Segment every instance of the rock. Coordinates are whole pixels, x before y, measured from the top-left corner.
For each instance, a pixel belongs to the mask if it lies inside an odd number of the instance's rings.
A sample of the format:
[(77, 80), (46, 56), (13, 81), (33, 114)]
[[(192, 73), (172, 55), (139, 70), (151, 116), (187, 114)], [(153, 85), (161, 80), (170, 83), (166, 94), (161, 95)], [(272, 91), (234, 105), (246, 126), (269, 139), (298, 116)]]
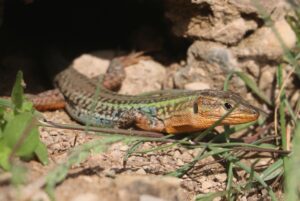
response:
[(166, 71), (164, 67), (160, 64), (154, 61), (150, 60), (143, 60), (138, 63), (134, 65), (130, 66), (125, 69), (126, 73), (126, 77), (119, 92), (119, 93), (124, 94), (129, 94), (133, 95), (154, 91), (161, 90), (163, 82), (164, 82), (166, 74)]
[(246, 21), (241, 18), (237, 18), (239, 19), (234, 20), (227, 24), (220, 23), (215, 25), (208, 34), (206, 32), (204, 37), (209, 38), (211, 37), (217, 41), (218, 41), (225, 44), (233, 44), (241, 40), (248, 30), (249, 31), (257, 29), (257, 25), (255, 21)]
[(145, 195), (150, 196), (156, 199), (175, 201), (184, 200), (183, 194), (183, 190), (180, 186), (180, 179), (172, 177), (164, 177), (146, 176), (142, 176), (125, 175), (117, 177), (115, 181), (118, 190), (118, 194), (119, 200), (129, 201), (141, 200), (141, 197), (144, 197)]
[[(228, 73), (237, 70), (239, 70), (237, 62), (230, 49), (223, 45), (212, 42), (204, 41), (195, 41), (190, 47), (188, 51), (188, 58), (186, 67), (182, 68), (175, 74), (174, 79), (175, 85), (180, 88), (197, 89), (205, 89), (209, 88), (214, 89), (222, 89), (226, 77)], [(233, 78), (232, 82), (235, 88), (244, 88), (244, 83), (237, 78)], [(191, 83), (198, 83), (196, 84), (189, 84)]]
[[(186, 37), (193, 40), (199, 40), (214, 41), (218, 43), (235, 45), (244, 39), (244, 37), (252, 33), (263, 24), (263, 20), (260, 17), (257, 6), (250, 0), (239, 1), (239, 0), (222, 1), (216, 0), (194, 0), (190, 1), (180, 0), (174, 2), (173, 0), (166, 0), (166, 16), (172, 23), (172, 30), (175, 35), (182, 37)], [(288, 3), (284, 0), (272, 0), (268, 1), (259, 1), (260, 6), (264, 9), (265, 14), (270, 15), (274, 21), (284, 18), (285, 15), (290, 7)]]
[[(236, 60), (230, 50), (224, 45), (219, 44), (214, 42), (200, 41), (196, 41), (189, 47), (188, 52), (188, 58), (187, 65), (190, 66), (195, 65), (196, 60), (197, 62), (202, 61), (206, 64), (211, 64), (211, 66), (204, 66), (205, 70), (210, 72), (211, 73), (215, 73), (220, 71), (225, 72), (227, 72), (233, 70), (237, 68), (237, 64)], [(214, 67), (215, 66), (219, 69), (215, 69)]]
[(80, 56), (73, 61), (73, 67), (78, 71), (86, 76), (90, 78), (94, 77), (100, 74), (104, 74), (109, 66), (110, 60), (114, 58), (114, 52), (112, 51), (98, 51), (100, 52), (96, 52), (88, 54), (84, 54)]
[[(186, 88), (191, 89), (198, 88), (205, 88), (208, 86), (212, 89), (222, 89), (225, 80), (228, 73), (238, 70), (249, 73), (258, 82), (265, 87), (269, 86), (271, 79), (275, 75), (270, 73), (265, 82), (260, 75), (262, 68), (268, 65), (272, 68), (276, 68), (284, 53), (280, 43), (269, 22), (264, 21), (263, 15), (267, 15), (273, 22), (275, 28), (284, 42), (287, 48), (292, 49), (296, 43), (296, 38), (295, 34), (285, 19), (286, 14), (293, 12), (289, 3), (285, 0), (256, 1), (257, 3), (251, 0), (240, 1), (236, 0), (223, 1), (215, 0), (193, 0), (191, 1), (179, 0), (175, 2), (171, 0), (166, 0), (166, 12), (165, 16), (172, 22), (172, 31), (176, 36), (188, 38), (192, 43), (188, 50), (187, 57), (187, 64), (174, 74), (174, 85), (179, 88)], [(242, 80), (237, 77), (233, 77), (230, 82), (229, 89), (243, 95), (247, 94), (247, 89)], [(197, 82), (199, 84), (189, 84)], [(266, 94), (270, 95), (270, 91)]]
[(242, 41), (237, 47), (233, 47), (232, 49), (235, 55), (239, 57), (264, 57), (269, 60), (275, 60), (282, 56), (284, 52), (283, 47), (280, 43), (281, 38), (287, 48), (293, 48), (296, 44), (296, 35), (284, 18), (282, 20), (275, 22), (274, 27), (280, 36), (279, 40), (271, 27), (263, 27), (259, 29), (253, 34), (248, 38)]
[(142, 175), (146, 175), (146, 172), (143, 168), (139, 168), (136, 172), (137, 174)]

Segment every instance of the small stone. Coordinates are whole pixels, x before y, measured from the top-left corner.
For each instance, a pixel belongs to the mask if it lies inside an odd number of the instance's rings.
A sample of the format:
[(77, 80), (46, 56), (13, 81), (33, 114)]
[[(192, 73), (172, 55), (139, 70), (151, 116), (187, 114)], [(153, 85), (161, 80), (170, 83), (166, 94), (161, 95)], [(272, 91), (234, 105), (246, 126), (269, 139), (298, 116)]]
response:
[(146, 171), (142, 168), (140, 168), (135, 172), (138, 174), (142, 175), (146, 175)]
[(268, 191), (266, 189), (262, 189), (261, 192), (262, 196), (264, 197), (268, 195)]
[(217, 197), (212, 200), (214, 201), (221, 201), (223, 199), (221, 197)]
[(122, 151), (127, 151), (128, 149), (128, 145), (123, 145), (119, 147), (119, 150)]
[(113, 57), (114, 53), (113, 51), (104, 51), (100, 52), (87, 54), (84, 54), (80, 56), (73, 61), (73, 67), (78, 71), (86, 76), (90, 78), (94, 77), (100, 74), (104, 74), (106, 71), (109, 65), (110, 61)]
[(227, 175), (224, 173), (220, 174), (216, 174), (215, 177), (218, 181), (223, 182), (225, 182), (227, 178)]
[(181, 66), (185, 66), (186, 65), (186, 61), (184, 60), (182, 60), (179, 62)]
[(264, 69), (263, 67), (261, 74), (259, 82), (259, 88), (263, 90), (269, 88), (270, 88), (270, 86), (273, 82), (275, 78), (275, 70), (277, 69), (269, 67), (265, 67)]
[(176, 150), (175, 150), (173, 154), (174, 159), (175, 158), (178, 158), (182, 156), (180, 155), (182, 155), (180, 151)]
[(105, 176), (113, 178), (116, 176), (116, 171), (113, 169), (106, 169), (102, 172), (106, 175)]

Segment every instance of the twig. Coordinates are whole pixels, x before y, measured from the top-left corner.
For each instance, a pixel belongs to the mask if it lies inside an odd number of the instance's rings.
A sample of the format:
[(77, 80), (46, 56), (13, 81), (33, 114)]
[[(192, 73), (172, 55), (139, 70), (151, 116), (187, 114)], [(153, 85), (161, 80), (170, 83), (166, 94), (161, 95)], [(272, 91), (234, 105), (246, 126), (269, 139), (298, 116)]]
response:
[(282, 150), (270, 149), (266, 148), (250, 147), (243, 147), (239, 146), (241, 147), (232, 147), (233, 150), (249, 151), (254, 152), (266, 152), (275, 153), (284, 154), (288, 154), (291, 152), (286, 150)]
[[(160, 133), (147, 131), (130, 130), (113, 128), (108, 128), (92, 127), (88, 127), (88, 131), (101, 132), (111, 134), (118, 134), (130, 136), (148, 137), (155, 138), (160, 138), (165, 137), (165, 135)], [(45, 120), (41, 121), (40, 120), (41, 126), (50, 127), (52, 127), (64, 129), (78, 130), (82, 131), (86, 131), (87, 129), (87, 127), (86, 126), (74, 125), (69, 125), (52, 122), (44, 119)]]

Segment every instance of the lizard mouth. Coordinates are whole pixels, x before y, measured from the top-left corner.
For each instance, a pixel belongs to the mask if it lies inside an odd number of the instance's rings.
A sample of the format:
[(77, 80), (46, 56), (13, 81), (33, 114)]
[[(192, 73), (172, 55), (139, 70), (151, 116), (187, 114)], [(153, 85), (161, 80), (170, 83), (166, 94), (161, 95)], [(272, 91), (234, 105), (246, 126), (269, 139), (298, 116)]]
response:
[(259, 115), (259, 113), (255, 113), (257, 114), (246, 114), (248, 115), (242, 114), (237, 114), (231, 115), (228, 117), (226, 117), (223, 121), (223, 123), (228, 124), (226, 123), (231, 124), (235, 124), (246, 123), (254, 121), (258, 119)]
[(230, 114), (224, 119), (223, 123), (234, 124), (238, 124), (251, 122), (257, 120), (260, 114), (258, 110), (254, 107), (249, 107), (251, 108), (236, 110), (238, 111), (234, 111)]
[[(222, 121), (223, 124), (238, 124), (251, 122), (257, 120), (260, 114), (258, 110), (254, 108), (252, 109), (245, 110), (234, 111), (231, 113), (224, 119)], [(223, 117), (222, 115), (218, 114), (209, 114), (210, 118), (214, 119), (214, 121), (216, 121)]]

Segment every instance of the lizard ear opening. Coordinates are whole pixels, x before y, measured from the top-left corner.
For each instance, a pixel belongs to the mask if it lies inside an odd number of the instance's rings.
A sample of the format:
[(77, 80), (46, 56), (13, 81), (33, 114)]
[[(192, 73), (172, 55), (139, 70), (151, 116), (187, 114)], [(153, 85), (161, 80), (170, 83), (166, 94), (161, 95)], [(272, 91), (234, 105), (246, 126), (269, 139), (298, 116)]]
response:
[(193, 104), (193, 113), (196, 114), (198, 113), (198, 103), (196, 100)]

